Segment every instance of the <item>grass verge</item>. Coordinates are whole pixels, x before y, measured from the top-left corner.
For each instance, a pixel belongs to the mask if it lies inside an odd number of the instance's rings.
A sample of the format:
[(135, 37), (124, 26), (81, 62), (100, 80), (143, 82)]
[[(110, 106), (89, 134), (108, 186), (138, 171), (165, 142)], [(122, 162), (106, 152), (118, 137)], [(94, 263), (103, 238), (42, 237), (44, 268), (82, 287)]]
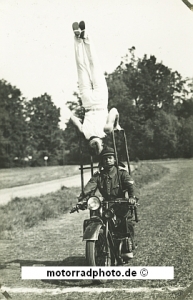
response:
[(39, 183), (52, 180), (59, 179), (75, 175), (80, 173), (79, 168), (79, 166), (73, 165), (67, 165), (63, 166), (59, 166), (37, 167), (16, 168), (8, 169), (0, 169), (0, 189), (8, 188), (25, 185), (36, 183)]
[[(21, 198), (16, 198), (11, 201), (7, 205), (0, 207), (0, 238), (8, 239), (11, 238), (15, 230), (23, 230), (34, 226), (38, 224), (38, 222), (47, 220), (49, 218), (56, 218), (60, 215), (66, 213), (77, 201), (77, 196), (80, 192), (80, 188), (74, 188), (70, 189), (64, 188), (54, 193), (50, 193), (39, 197)], [(157, 164), (149, 163), (141, 163), (138, 169), (133, 172), (133, 177), (135, 181), (138, 190), (147, 183), (155, 181), (159, 179), (169, 172), (169, 169)]]

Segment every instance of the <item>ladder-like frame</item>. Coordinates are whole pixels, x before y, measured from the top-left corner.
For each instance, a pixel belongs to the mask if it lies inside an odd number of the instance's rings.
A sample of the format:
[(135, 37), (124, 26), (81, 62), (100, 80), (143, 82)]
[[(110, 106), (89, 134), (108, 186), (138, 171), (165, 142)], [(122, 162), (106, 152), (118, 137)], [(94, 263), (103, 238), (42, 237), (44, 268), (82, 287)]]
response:
[[(84, 170), (89, 169), (91, 170), (91, 177), (93, 176), (94, 172), (94, 168), (98, 168), (98, 166), (94, 166), (93, 163), (93, 156), (90, 156), (90, 166), (85, 166), (83, 165), (83, 161), (82, 142), (82, 135), (79, 135), (79, 141), (80, 159), (80, 165), (79, 169), (81, 173), (81, 190), (83, 193), (84, 185)], [(123, 132), (123, 136), (124, 140), (125, 148), (127, 163), (129, 176), (131, 173), (131, 171), (129, 157), (128, 149), (126, 135), (124, 129), (118, 132)], [(118, 172), (118, 156), (116, 144), (115, 134), (114, 129), (111, 134), (112, 134), (113, 146), (115, 152), (115, 156), (117, 169)], [(121, 182), (119, 177), (119, 173), (117, 173), (118, 175), (119, 183), (121, 187)]]

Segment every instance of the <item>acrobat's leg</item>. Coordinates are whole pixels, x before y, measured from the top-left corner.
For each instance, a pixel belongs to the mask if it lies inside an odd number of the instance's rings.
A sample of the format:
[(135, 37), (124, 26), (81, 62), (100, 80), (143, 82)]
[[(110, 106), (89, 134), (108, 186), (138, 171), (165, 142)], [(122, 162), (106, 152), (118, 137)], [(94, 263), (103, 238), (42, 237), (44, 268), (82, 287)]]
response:
[(122, 130), (122, 129), (119, 124), (119, 114), (117, 109), (116, 108), (112, 108), (109, 112), (107, 119), (107, 120), (106, 124), (104, 128), (104, 131), (108, 133), (113, 131), (113, 129), (116, 130)]
[(83, 103), (83, 107), (85, 102), (89, 102), (89, 98), (90, 92), (92, 89), (92, 85), (89, 67), (87, 62), (86, 61), (86, 56), (84, 44), (82, 39), (78, 38), (75, 35), (74, 40), (75, 56), (77, 68), (80, 94)]
[[(83, 38), (85, 49), (89, 63), (89, 65), (91, 73), (91, 78), (93, 85), (94, 91), (96, 91), (99, 95), (100, 98), (103, 99), (103, 107), (105, 104), (106, 108), (108, 104), (108, 91), (105, 77), (101, 68), (100, 63), (96, 54), (93, 43), (88, 34), (87, 32)], [(80, 24), (83, 22), (80, 22), (79, 25), (80, 27)]]
[(97, 56), (95, 51), (94, 46), (90, 38), (89, 37), (84, 40), (85, 48), (89, 62), (89, 64), (91, 72), (91, 76), (94, 88), (95, 89), (101, 88), (103, 89), (107, 89), (107, 86), (105, 77), (101, 68), (100, 63)]
[(82, 124), (78, 117), (76, 117), (70, 109), (66, 106), (65, 109), (66, 113), (68, 116), (67, 121), (71, 120), (73, 122), (80, 132), (82, 132)]

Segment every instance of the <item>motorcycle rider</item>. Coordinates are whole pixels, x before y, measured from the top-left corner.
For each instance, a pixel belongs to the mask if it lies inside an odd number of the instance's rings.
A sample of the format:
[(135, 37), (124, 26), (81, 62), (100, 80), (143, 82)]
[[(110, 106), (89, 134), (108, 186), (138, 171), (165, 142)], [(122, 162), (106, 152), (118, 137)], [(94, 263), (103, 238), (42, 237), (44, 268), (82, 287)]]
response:
[(117, 198), (125, 198), (125, 194), (127, 193), (128, 203), (114, 204), (111, 207), (114, 211), (117, 217), (120, 221), (120, 225), (118, 225), (118, 230), (123, 232), (130, 233), (131, 237), (126, 248), (126, 258), (128, 259), (133, 258), (133, 251), (132, 251), (135, 247), (133, 239), (134, 239), (134, 231), (133, 227), (132, 222), (128, 220), (131, 216), (128, 204), (133, 204), (136, 202), (134, 194), (134, 181), (126, 170), (117, 168), (116, 164), (114, 148), (107, 147), (102, 150), (100, 157), (100, 164), (102, 168), (100, 172), (96, 172), (93, 176), (88, 182), (84, 188), (83, 191), (78, 198), (79, 202), (91, 195), (93, 196), (97, 191), (107, 200), (113, 200)]

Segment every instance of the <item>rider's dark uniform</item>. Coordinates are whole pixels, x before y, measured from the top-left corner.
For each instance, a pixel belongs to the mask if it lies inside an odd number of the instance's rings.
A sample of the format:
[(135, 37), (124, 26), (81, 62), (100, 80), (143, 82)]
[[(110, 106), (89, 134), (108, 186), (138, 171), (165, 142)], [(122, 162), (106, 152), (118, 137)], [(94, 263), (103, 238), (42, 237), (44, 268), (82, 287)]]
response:
[[(111, 170), (108, 172), (104, 170), (101, 170), (100, 173), (96, 172), (86, 185), (83, 192), (85, 197), (86, 196), (92, 193), (90, 192), (95, 192), (97, 188), (98, 188), (103, 197), (107, 200), (109, 199), (110, 200), (118, 198), (124, 197), (125, 193), (125, 191), (129, 191), (128, 192), (129, 197), (134, 197), (134, 185), (133, 187), (134, 182), (130, 175), (129, 176), (128, 172), (122, 169), (117, 169), (114, 165)], [(120, 183), (119, 181), (120, 178)]]
[[(114, 165), (109, 172), (102, 170), (100, 172), (96, 172), (92, 178), (89, 181), (84, 188), (82, 197), (86, 197), (88, 195), (94, 195), (97, 189), (98, 189), (102, 196), (107, 200), (113, 200), (117, 198), (125, 198), (125, 192), (127, 191), (129, 197), (134, 197), (134, 182), (128, 172), (122, 169), (118, 169)], [(115, 204), (111, 205), (114, 209), (117, 216), (122, 218), (122, 230), (126, 229), (127, 232), (133, 230), (130, 223), (125, 224), (124, 218), (127, 216), (129, 211), (127, 203), (125, 204)]]

